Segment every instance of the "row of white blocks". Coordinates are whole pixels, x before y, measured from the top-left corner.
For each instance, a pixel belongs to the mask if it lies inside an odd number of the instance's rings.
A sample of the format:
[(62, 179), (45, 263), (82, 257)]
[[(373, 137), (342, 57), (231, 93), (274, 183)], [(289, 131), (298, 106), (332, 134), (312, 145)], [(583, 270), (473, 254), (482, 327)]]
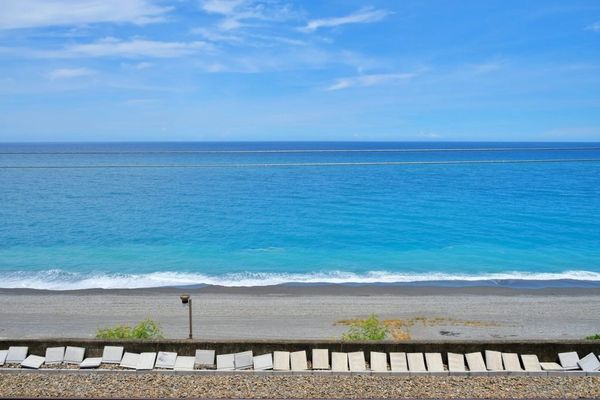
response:
[[(181, 356), (174, 352), (147, 352), (137, 353), (125, 352), (122, 346), (105, 346), (102, 357), (84, 358), (85, 348), (71, 346), (46, 348), (46, 356), (28, 355), (28, 347), (13, 346), (6, 350), (0, 350), (0, 366), (7, 364), (19, 364), (23, 367), (37, 369), (43, 365), (74, 364), (82, 368), (97, 368), (103, 364), (117, 364), (123, 368), (139, 370), (168, 369), (183, 371), (191, 371), (196, 368), (215, 369), (223, 371), (244, 370), (303, 371), (309, 370), (306, 351), (287, 352), (281, 351), (255, 356), (252, 351), (217, 355), (215, 364), (215, 350), (197, 350), (195, 356)], [(365, 353), (361, 351), (348, 353), (332, 352), (330, 358), (328, 349), (312, 349), (312, 370), (329, 370), (335, 372), (393, 372), (440, 373), (446, 371), (441, 353), (415, 353), (393, 352), (389, 353), (377, 352), (370, 352), (370, 366), (368, 367), (365, 358)], [(451, 372), (520, 371), (568, 371), (579, 370), (589, 372), (600, 371), (600, 360), (593, 352), (580, 359), (577, 352), (559, 353), (558, 362), (544, 362), (540, 363), (536, 355), (523, 355), (487, 350), (483, 354), (479, 352), (465, 354), (447, 353), (447, 371)]]

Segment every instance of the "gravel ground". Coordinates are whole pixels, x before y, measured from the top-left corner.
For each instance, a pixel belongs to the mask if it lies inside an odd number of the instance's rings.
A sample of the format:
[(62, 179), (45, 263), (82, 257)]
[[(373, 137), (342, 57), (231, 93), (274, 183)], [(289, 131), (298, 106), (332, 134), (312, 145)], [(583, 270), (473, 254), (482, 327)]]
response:
[[(369, 286), (349, 287), (326, 285), (303, 287), (206, 288), (188, 290), (194, 299), (194, 337), (201, 339), (339, 339), (348, 327), (335, 321), (366, 317), (375, 312), (380, 318), (409, 322), (406, 333), (413, 339), (426, 340), (555, 339), (579, 339), (599, 332), (600, 289), (571, 288), (523, 290), (485, 287), (465, 288), (445, 288)], [(14, 289), (0, 289), (0, 337), (8, 338), (61, 337), (93, 337), (98, 328), (135, 323), (146, 318), (152, 318), (161, 324), (166, 338), (186, 338), (188, 333), (188, 311), (181, 306), (178, 289), (98, 290), (55, 292)]]
[(438, 398), (600, 398), (600, 378), (594, 377), (408, 377), (344, 376), (245, 376), (241, 375), (219, 376), (182, 376), (147, 373), (131, 375), (107, 374), (82, 375), (25, 373), (27, 374), (0, 374), (0, 397), (142, 397), (183, 398), (188, 397), (205, 398)]

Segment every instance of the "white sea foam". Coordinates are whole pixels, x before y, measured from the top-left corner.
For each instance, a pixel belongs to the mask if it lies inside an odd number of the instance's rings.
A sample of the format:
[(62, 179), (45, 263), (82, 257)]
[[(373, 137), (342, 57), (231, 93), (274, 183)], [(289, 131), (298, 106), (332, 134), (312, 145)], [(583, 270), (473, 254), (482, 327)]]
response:
[(317, 284), (322, 283), (338, 284), (349, 283), (376, 284), (409, 283), (443, 281), (447, 282), (502, 281), (512, 280), (535, 281), (553, 281), (560, 280), (600, 282), (600, 273), (588, 271), (568, 271), (552, 273), (506, 272), (474, 275), (435, 273), (398, 273), (382, 271), (373, 271), (361, 274), (339, 271), (305, 274), (261, 273), (243, 273), (212, 276), (202, 274), (171, 272), (155, 272), (144, 274), (86, 274), (72, 273), (60, 270), (50, 270), (35, 272), (0, 272), (0, 288), (22, 288), (56, 290), (68, 290), (97, 288), (112, 289), (199, 285), (215, 285), (235, 287), (267, 286), (288, 283)]

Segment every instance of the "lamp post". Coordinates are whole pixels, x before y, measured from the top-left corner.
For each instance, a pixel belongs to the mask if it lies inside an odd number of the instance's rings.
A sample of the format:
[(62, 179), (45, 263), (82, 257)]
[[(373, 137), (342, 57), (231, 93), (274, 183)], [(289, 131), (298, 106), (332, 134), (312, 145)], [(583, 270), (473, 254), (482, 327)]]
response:
[(181, 301), (184, 306), (184, 308), (187, 304), (189, 311), (189, 339), (193, 339), (192, 330), (192, 300), (189, 294), (181, 294), (180, 297)]

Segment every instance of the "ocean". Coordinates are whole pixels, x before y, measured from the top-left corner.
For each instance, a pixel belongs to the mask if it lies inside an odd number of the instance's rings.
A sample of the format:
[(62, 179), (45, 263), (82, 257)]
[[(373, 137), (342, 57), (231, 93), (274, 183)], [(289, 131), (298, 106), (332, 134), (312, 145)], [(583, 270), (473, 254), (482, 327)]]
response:
[(253, 286), (289, 283), (299, 284), (344, 283), (469, 285), (480, 284), (519, 286), (523, 281), (535, 286), (572, 285), (600, 286), (600, 143), (282, 142), (232, 143), (130, 143), (0, 144), (0, 288), (74, 289), (93, 288), (126, 288), (199, 285)]

